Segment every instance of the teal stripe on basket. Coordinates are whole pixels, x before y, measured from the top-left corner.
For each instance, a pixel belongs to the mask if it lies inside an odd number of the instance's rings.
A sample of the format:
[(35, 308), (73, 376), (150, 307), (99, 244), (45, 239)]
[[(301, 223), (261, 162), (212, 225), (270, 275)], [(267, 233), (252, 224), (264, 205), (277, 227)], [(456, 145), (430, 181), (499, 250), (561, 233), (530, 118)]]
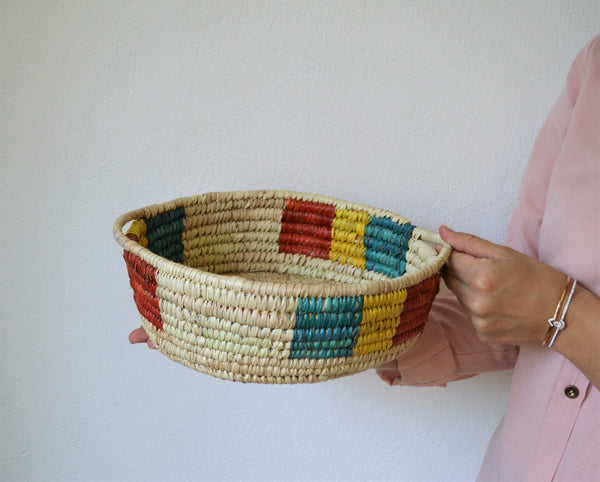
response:
[(184, 228), (185, 209), (182, 207), (171, 210), (150, 217), (144, 218), (147, 228), (146, 238), (148, 239), (148, 248), (156, 254), (172, 261), (179, 262), (183, 261), (183, 250), (182, 235)]
[(307, 298), (299, 298), (296, 313), (296, 321), (290, 354), (291, 359), (305, 358), (316, 359), (352, 356), (352, 350), (358, 339), (362, 317), (363, 298), (359, 296), (347, 297)]
[(398, 223), (386, 217), (382, 217), (374, 216), (366, 227), (365, 232), (364, 244), (366, 249), (365, 255), (366, 261), (366, 269), (381, 273), (392, 278), (402, 276), (406, 271), (406, 254), (410, 248), (408, 244), (415, 226), (409, 223)]

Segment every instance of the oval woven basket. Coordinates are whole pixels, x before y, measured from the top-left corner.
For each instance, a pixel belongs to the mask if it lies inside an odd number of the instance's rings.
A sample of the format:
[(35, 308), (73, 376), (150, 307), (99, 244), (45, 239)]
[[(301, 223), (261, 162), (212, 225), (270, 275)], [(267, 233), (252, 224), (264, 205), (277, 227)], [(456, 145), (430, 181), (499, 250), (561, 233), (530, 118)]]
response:
[(196, 370), (227, 380), (262, 383), (297, 383), (322, 381), (356, 373), (390, 361), (411, 347), (423, 328), (439, 285), (439, 274), (452, 249), (436, 234), (415, 226), (402, 217), (384, 210), (313, 194), (265, 190), (208, 193), (142, 208), (120, 216), (114, 223), (114, 236), (122, 247), (135, 302), (147, 334), (160, 351), (170, 358)]

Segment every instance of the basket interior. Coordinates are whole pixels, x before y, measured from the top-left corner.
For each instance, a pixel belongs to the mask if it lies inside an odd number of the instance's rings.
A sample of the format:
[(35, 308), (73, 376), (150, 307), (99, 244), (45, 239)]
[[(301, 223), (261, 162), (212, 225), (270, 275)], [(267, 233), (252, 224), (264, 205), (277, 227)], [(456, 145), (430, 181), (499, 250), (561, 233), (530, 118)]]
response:
[[(172, 261), (213, 273), (263, 281), (317, 283), (328, 282), (345, 283), (394, 278), (417, 269), (426, 263), (420, 242), (411, 239), (414, 226), (408, 222), (385, 215), (375, 215), (362, 210), (329, 202), (323, 202), (286, 196), (256, 197), (222, 198), (216, 196), (197, 196), (184, 205), (148, 215), (134, 222), (127, 234), (157, 254)], [(436, 253), (430, 246), (426, 254)]]

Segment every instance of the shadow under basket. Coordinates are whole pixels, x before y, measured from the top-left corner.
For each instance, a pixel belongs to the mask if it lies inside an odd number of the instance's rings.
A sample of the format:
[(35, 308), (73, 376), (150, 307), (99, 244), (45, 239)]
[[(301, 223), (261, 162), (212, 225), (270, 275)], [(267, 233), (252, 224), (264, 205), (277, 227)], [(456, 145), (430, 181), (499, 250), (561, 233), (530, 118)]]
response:
[(137, 209), (116, 219), (113, 234), (122, 247), (134, 298), (144, 328), (157, 348), (169, 358), (201, 372), (232, 381), (263, 383), (302, 383), (323, 381), (360, 372), (388, 362), (410, 348), (421, 333), (439, 286), (440, 272), (452, 249), (437, 234), (414, 226), (409, 221), (388, 211), (312, 194), (287, 191), (240, 191), (209, 193)]

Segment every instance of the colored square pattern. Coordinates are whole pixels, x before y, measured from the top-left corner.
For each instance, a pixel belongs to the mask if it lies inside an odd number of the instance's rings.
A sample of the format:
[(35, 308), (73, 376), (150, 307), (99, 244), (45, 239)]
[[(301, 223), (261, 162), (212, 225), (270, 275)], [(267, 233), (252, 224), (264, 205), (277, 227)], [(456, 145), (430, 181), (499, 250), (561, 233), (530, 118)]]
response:
[(290, 358), (308, 358), (317, 359), (352, 356), (352, 350), (358, 339), (362, 317), (362, 311), (363, 297), (299, 298), (296, 313), (296, 324), (294, 330), (294, 337), (291, 348)]
[[(409, 248), (408, 243), (414, 227), (411, 223), (402, 224), (385, 217), (372, 216), (363, 211), (341, 208), (327, 204), (288, 199), (282, 217), (282, 226), (280, 238), (280, 252), (301, 254), (353, 265), (358, 268), (371, 270), (392, 277), (400, 276), (406, 272), (406, 253)], [(354, 356), (387, 349), (404, 338), (398, 333), (406, 290), (399, 290), (376, 297), (368, 297), (314, 299), (304, 298), (299, 299), (290, 358), (325, 358)]]
[(285, 208), (282, 213), (281, 230), (279, 240), (279, 250), (283, 253), (298, 253), (317, 258), (328, 259), (331, 242), (331, 227), (335, 212), (335, 207), (327, 204), (291, 199), (286, 199)]
[[(422, 330), (431, 304), (419, 302), (420, 310), (403, 312), (405, 299), (412, 296), (433, 298), (439, 277), (435, 276), (413, 287), (376, 295), (315, 298), (311, 297), (298, 297), (289, 359), (321, 359), (358, 356), (386, 350), (413, 337)], [(346, 264), (380, 273), (392, 278), (400, 276), (406, 272), (406, 257), (413, 228), (413, 224), (396, 222), (387, 217), (373, 216), (364, 211), (341, 208), (331, 204), (288, 198), (282, 211), (278, 247), (280, 253), (299, 254)], [(181, 207), (136, 220), (127, 235), (146, 246), (153, 252), (172, 261), (180, 262), (184, 259), (182, 237), (184, 230), (185, 209)], [(134, 299), (140, 313), (157, 328), (162, 329), (163, 323), (156, 293), (156, 269), (146, 263), (128, 251), (124, 255), (134, 293)]]

